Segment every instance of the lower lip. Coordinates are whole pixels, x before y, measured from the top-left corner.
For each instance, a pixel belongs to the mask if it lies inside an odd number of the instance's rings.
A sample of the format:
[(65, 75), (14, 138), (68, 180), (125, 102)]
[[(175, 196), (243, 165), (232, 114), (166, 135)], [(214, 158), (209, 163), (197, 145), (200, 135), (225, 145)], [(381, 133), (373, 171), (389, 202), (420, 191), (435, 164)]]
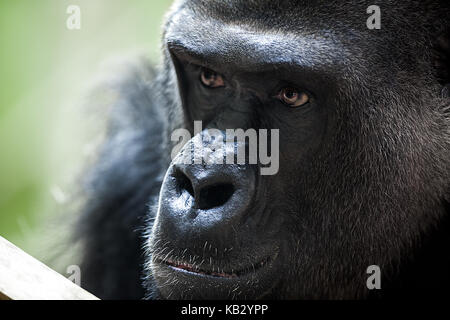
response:
[(265, 268), (270, 265), (272, 259), (268, 258), (262, 260), (263, 262), (258, 263), (253, 266), (242, 269), (245, 270), (236, 274), (211, 272), (197, 271), (191, 270), (195, 268), (188, 265), (184, 269), (183, 267), (179, 267), (175, 264), (169, 263), (165, 261), (159, 260), (155, 261), (160, 265), (165, 266), (176, 272), (179, 272), (184, 274), (189, 275), (219, 279), (233, 279), (244, 278), (252, 275)]
[(276, 272), (277, 268), (280, 264), (277, 254), (266, 259), (263, 265), (248, 268), (237, 274), (213, 274), (202, 272), (197, 269), (185, 270), (190, 266), (180, 265), (176, 263), (170, 264), (154, 257), (151, 267), (153, 275), (162, 298), (174, 299), (258, 299), (265, 296), (279, 281), (280, 272)]

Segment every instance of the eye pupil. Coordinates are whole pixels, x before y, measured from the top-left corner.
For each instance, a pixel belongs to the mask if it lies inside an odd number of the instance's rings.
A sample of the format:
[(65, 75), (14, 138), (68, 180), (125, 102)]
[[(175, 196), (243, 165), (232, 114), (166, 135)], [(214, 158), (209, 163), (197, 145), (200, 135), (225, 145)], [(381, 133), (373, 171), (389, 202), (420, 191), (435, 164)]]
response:
[(206, 68), (202, 68), (200, 80), (204, 86), (211, 88), (223, 87), (224, 85), (224, 81), (222, 76), (212, 70)]
[(208, 70), (206, 71), (204, 71), (204, 78), (208, 80), (212, 80), (212, 82), (215, 78), (216, 74)]
[(291, 87), (287, 87), (282, 89), (278, 96), (278, 100), (279, 99), (285, 104), (291, 107), (296, 107), (304, 105), (309, 102), (309, 97), (307, 94), (300, 91), (295, 88)]
[(287, 88), (284, 94), (285, 97), (290, 100), (291, 99), (295, 99), (297, 97), (298, 93), (292, 89), (289, 88), (288, 90)]

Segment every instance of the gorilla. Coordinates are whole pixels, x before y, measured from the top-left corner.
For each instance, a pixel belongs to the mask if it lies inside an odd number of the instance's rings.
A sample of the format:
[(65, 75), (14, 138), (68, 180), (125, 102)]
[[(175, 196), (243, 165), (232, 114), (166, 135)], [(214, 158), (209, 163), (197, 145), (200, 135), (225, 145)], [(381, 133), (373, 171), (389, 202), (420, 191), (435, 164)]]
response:
[[(103, 89), (111, 98), (100, 101), (108, 109), (107, 132), (96, 159), (83, 177), (83, 207), (74, 232), (82, 245), (81, 254), (82, 286), (104, 299), (363, 299), (435, 292), (449, 287), (450, 208), (450, 2), (436, 0), (398, 1), (388, 0), (376, 2), (380, 9), (380, 28), (369, 28), (367, 22), (370, 17), (367, 1), (239, 0), (177, 0), (167, 15), (162, 38), (163, 61), (156, 68), (143, 57), (121, 67), (121, 72), (110, 71), (114, 80), (106, 83)], [(267, 154), (279, 154), (278, 165), (274, 174), (262, 174), (263, 160), (249, 163), (250, 135), (227, 144), (233, 157), (237, 149), (246, 151), (244, 163), (208, 163), (202, 154), (193, 154), (200, 162), (186, 163), (195, 147), (204, 147), (215, 154), (207, 140), (211, 128), (222, 134), (229, 129), (264, 131), (269, 142), (278, 129), (278, 145), (268, 145)], [(378, 289), (369, 288), (370, 266), (376, 266), (380, 277)], [(190, 134), (186, 140), (173, 135), (179, 128)], [(201, 121), (202, 130), (195, 132), (195, 121)]]

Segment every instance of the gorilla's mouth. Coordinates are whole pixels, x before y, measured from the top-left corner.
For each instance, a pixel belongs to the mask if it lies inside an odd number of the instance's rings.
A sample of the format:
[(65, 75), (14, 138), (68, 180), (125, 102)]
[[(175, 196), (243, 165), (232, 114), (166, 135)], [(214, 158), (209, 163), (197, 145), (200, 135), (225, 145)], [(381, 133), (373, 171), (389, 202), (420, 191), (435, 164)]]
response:
[(157, 251), (151, 253), (149, 270), (154, 278), (159, 295), (166, 299), (257, 299), (269, 294), (272, 289), (280, 280), (281, 260), (279, 256), (279, 248), (270, 244), (270, 246), (261, 245), (259, 248), (243, 252), (236, 252), (232, 255), (224, 256), (196, 255), (192, 252), (187, 255), (178, 249), (165, 256)]
[(230, 279), (235, 279), (249, 275), (256, 272), (270, 263), (272, 257), (267, 257), (256, 263), (253, 263), (245, 267), (234, 270), (223, 270), (219, 268), (210, 270), (202, 269), (201, 266), (198, 266), (185, 262), (176, 261), (171, 259), (161, 260), (163, 259), (155, 259), (156, 262), (167, 266), (175, 271), (197, 275), (211, 277)]

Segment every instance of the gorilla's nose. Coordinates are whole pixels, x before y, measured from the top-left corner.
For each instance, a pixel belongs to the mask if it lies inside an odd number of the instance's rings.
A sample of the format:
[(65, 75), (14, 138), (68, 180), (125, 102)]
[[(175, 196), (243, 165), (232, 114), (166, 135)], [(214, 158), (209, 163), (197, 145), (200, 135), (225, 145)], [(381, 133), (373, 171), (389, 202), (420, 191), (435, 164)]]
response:
[[(207, 239), (220, 238), (222, 241), (236, 232), (232, 231), (243, 224), (250, 213), (255, 190), (256, 171), (249, 166), (232, 164), (214, 165), (181, 164), (173, 163), (166, 174), (161, 190), (158, 216), (160, 232), (173, 241), (203, 238)], [(181, 247), (187, 244), (179, 243)]]
[(197, 170), (193, 165), (187, 166), (181, 166), (177, 165), (175, 168), (175, 185), (180, 195), (188, 193), (194, 199), (193, 203), (194, 207), (203, 210), (208, 210), (214, 208), (223, 206), (229, 201), (239, 201), (239, 199), (230, 200), (239, 184), (233, 175), (227, 175), (225, 170), (222, 168), (211, 168), (205, 173)]

